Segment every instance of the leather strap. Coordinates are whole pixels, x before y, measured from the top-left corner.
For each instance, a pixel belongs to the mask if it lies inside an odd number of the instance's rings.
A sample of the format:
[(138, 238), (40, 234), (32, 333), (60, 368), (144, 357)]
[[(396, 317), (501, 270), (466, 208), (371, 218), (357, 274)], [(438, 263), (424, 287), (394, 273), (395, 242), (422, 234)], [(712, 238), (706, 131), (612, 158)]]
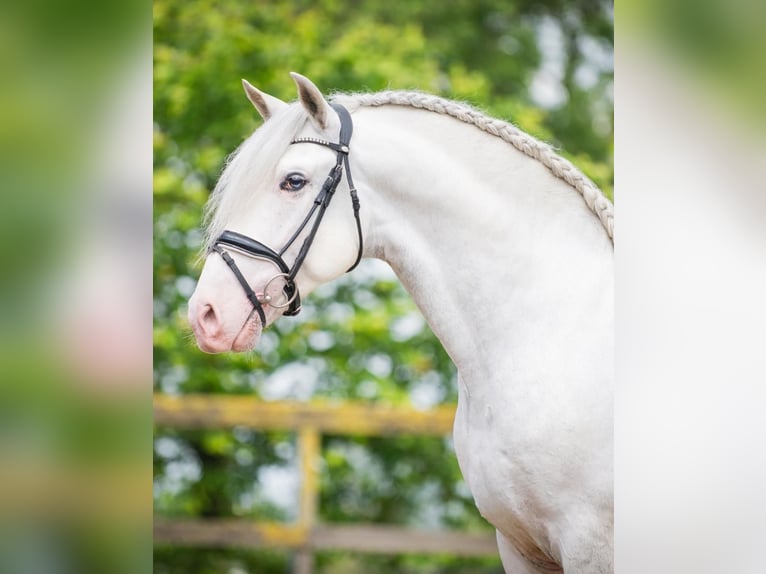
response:
[(363, 252), (363, 237), (359, 212), (360, 212), (360, 203), (355, 185), (354, 185), (349, 163), (349, 155), (350, 151), (349, 146), (353, 131), (353, 123), (347, 109), (339, 104), (331, 103), (331, 105), (338, 115), (341, 121), (340, 140), (341, 145), (346, 147), (346, 150), (341, 150), (345, 172), (351, 198), (353, 211), (358, 233), (358, 250), (355, 262), (346, 270), (349, 272), (356, 268), (361, 260)]
[(216, 244), (213, 248), (222, 258), (232, 271), (245, 292), (248, 299), (251, 303), (258, 314), (264, 328), (266, 324), (266, 319), (264, 310), (260, 302), (233, 259), (226, 251)]
[(220, 235), (216, 241), (216, 245), (223, 244), (242, 251), (246, 254), (252, 257), (261, 258), (271, 261), (277, 265), (281, 272), (285, 273), (289, 273), (289, 268), (280, 255), (264, 244), (245, 235), (235, 232), (226, 230)]

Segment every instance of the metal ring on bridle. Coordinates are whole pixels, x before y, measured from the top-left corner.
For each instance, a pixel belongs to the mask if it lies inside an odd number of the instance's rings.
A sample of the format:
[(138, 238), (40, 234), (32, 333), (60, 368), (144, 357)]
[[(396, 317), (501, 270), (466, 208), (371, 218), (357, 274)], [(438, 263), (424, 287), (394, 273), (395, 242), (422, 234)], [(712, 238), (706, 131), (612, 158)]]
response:
[[(278, 273), (266, 282), (263, 288), (263, 292), (264, 298), (262, 302), (275, 308), (284, 308), (289, 306), (295, 299), (298, 295), (298, 290), (295, 289), (292, 296), (283, 304), (276, 304), (268, 294), (268, 290), (273, 281), (283, 276), (289, 280), (289, 274), (285, 273)], [(281, 290), (282, 294), (284, 294), (284, 290)]]

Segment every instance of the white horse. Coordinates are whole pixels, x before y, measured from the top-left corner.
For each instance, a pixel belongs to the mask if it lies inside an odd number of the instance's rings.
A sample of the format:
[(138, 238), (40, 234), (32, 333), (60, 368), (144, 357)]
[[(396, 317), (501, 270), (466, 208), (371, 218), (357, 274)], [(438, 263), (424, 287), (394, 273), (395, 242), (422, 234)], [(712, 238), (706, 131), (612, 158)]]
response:
[[(338, 95), (331, 100), (350, 110), (354, 129), (349, 155), (338, 146), (342, 117), (310, 80), (293, 73), (299, 100), (289, 105), (243, 82), (248, 97), (266, 122), (242, 145), (226, 167), (208, 205), (207, 232), (208, 257), (189, 307), (189, 317), (200, 349), (209, 352), (253, 350), (264, 327), (282, 314), (290, 300), (346, 273), (360, 254), (389, 262), (459, 369), (459, 397), (454, 429), (454, 443), (461, 471), (483, 516), (496, 527), (499, 551), (507, 573), (562, 571), (570, 574), (613, 571), (613, 206), (591, 182), (549, 147), (505, 122), (488, 117), (466, 105), (421, 93), (392, 91), (372, 94)], [(329, 172), (342, 174), (336, 198), (289, 242), (314, 203)], [(349, 201), (349, 167), (359, 192), (359, 230)], [(293, 277), (283, 267), (275, 277), (276, 255), (286, 267), (303, 256)], [(284, 250), (277, 254), (249, 237)], [(309, 251), (301, 250), (305, 238), (311, 235)]]

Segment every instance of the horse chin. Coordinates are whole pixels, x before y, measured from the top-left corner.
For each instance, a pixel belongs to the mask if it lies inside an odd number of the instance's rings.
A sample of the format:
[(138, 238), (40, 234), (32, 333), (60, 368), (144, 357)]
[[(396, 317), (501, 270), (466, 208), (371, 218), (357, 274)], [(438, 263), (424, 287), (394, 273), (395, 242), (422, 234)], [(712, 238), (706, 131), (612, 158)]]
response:
[(260, 339), (263, 329), (260, 320), (256, 317), (254, 317), (246, 323), (234, 339), (231, 346), (231, 350), (235, 352), (245, 352), (252, 351), (257, 345)]

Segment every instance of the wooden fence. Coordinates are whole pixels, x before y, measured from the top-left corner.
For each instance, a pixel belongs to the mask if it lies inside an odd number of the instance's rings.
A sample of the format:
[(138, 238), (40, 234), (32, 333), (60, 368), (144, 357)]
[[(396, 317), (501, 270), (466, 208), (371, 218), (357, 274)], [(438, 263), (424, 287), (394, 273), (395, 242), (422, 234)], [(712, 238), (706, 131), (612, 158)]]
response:
[(444, 531), (425, 531), (392, 526), (367, 524), (349, 525), (318, 524), (318, 465), (321, 455), (321, 434), (343, 434), (385, 436), (404, 434), (445, 436), (450, 433), (454, 416), (454, 406), (441, 406), (429, 411), (347, 403), (263, 402), (250, 397), (238, 396), (188, 395), (174, 397), (157, 394), (154, 398), (155, 422), (157, 426), (191, 429), (231, 428), (241, 426), (259, 430), (286, 430), (296, 432), (299, 445), (301, 481), (299, 513), (293, 524), (255, 522), (244, 519), (154, 519), (154, 537), (156, 542), (174, 545), (247, 548), (268, 547), (290, 548), (296, 551), (294, 574), (310, 574), (314, 569), (314, 552), (318, 550), (344, 550), (358, 552), (393, 554), (406, 553), (433, 553), (465, 556), (498, 555), (494, 535)]

